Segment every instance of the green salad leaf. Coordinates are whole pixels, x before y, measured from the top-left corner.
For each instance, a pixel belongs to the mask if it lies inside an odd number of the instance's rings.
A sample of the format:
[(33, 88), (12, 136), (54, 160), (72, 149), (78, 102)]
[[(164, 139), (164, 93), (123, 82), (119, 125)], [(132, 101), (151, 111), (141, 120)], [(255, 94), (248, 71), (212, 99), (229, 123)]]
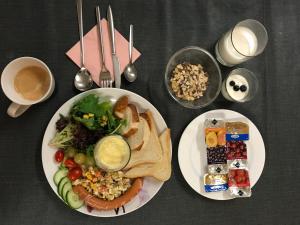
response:
[(75, 125), (71, 123), (70, 123), (61, 131), (56, 133), (53, 139), (49, 142), (49, 146), (55, 147), (58, 148), (62, 148), (73, 145), (72, 144), (73, 134), (74, 128), (75, 130)]
[(112, 109), (112, 105), (111, 102), (107, 101), (105, 101), (101, 103), (99, 103), (99, 97), (93, 94), (91, 94), (86, 96), (77, 102), (73, 107), (71, 111), (71, 114), (78, 112), (85, 114), (86, 113), (91, 113), (95, 115), (97, 117), (99, 117), (103, 115), (108, 111)]
[(71, 117), (76, 121), (80, 122), (82, 124), (86, 127), (91, 130), (96, 130), (100, 129), (105, 131), (105, 133), (110, 133), (116, 130), (123, 122), (123, 120), (120, 120), (114, 117), (113, 112), (113, 108), (112, 103), (108, 100), (103, 100), (98, 96), (94, 94), (90, 94), (82, 98), (82, 99), (75, 103), (70, 112)]
[(91, 157), (95, 156), (94, 155), (94, 151), (95, 145), (89, 145), (86, 150), (86, 154)]

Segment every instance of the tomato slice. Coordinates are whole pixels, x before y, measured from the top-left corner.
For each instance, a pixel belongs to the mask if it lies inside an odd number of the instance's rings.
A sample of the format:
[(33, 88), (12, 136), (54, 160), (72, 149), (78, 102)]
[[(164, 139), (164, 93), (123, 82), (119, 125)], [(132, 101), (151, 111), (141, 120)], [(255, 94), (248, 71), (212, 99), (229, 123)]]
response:
[(69, 169), (71, 169), (80, 166), (72, 159), (74, 158), (69, 158), (64, 161), (64, 165)]
[(82, 176), (82, 169), (79, 167), (74, 167), (76, 168), (71, 168), (73, 169), (69, 170), (68, 174), (68, 178), (72, 181), (74, 181)]

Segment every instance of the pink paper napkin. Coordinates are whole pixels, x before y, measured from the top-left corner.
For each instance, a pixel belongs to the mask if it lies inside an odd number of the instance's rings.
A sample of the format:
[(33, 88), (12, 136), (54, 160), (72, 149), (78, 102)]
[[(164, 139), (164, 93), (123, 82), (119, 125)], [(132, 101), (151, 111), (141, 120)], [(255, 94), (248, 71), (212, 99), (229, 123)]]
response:
[[(84, 37), (85, 59), (85, 66), (90, 72), (95, 83), (99, 86), (99, 77), (100, 71), (102, 67), (101, 52), (98, 36), (97, 26), (94, 26)], [(119, 59), (121, 73), (123, 73), (126, 66), (129, 62), (128, 41), (115, 29), (116, 52)], [(114, 81), (111, 50), (111, 46), (109, 38), (108, 29), (108, 24), (106, 19), (101, 19), (102, 27), (102, 31), (104, 46), (105, 63), (107, 68), (110, 72)], [(80, 67), (80, 45), (78, 41), (66, 54), (72, 61)], [(133, 47), (132, 58), (133, 62), (142, 54)]]

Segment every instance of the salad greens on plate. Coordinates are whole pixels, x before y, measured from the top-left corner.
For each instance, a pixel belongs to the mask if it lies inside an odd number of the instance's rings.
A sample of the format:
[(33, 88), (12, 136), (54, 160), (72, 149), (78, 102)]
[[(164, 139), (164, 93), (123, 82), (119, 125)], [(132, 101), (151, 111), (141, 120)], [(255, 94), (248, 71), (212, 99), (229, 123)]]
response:
[(91, 154), (91, 149), (93, 149), (93, 145), (102, 137), (108, 134), (118, 133), (119, 128), (127, 121), (116, 118), (113, 114), (113, 106), (111, 102), (94, 94), (89, 94), (78, 101), (73, 105), (70, 111), (69, 115), (65, 116), (61, 115), (60, 119), (56, 123), (56, 128), (57, 132), (54, 137), (50, 142), (49, 145), (59, 148), (65, 148), (71, 146), (76, 148), (84, 152)]

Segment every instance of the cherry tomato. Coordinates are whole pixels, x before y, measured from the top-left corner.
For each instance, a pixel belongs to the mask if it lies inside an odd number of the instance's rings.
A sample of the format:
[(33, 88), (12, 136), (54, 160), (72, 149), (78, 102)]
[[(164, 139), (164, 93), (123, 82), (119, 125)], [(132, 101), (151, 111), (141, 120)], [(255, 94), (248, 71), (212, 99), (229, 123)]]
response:
[(69, 158), (65, 160), (64, 163), (65, 166), (70, 169), (77, 167), (78, 167), (78, 164), (71, 158)]
[(76, 168), (71, 168), (73, 169), (69, 170), (68, 174), (68, 178), (72, 181), (74, 181), (80, 177), (82, 176), (82, 169), (79, 167), (74, 167)]
[(63, 161), (64, 157), (64, 151), (62, 150), (57, 150), (55, 154), (55, 158), (56, 162), (60, 163), (61, 162)]

